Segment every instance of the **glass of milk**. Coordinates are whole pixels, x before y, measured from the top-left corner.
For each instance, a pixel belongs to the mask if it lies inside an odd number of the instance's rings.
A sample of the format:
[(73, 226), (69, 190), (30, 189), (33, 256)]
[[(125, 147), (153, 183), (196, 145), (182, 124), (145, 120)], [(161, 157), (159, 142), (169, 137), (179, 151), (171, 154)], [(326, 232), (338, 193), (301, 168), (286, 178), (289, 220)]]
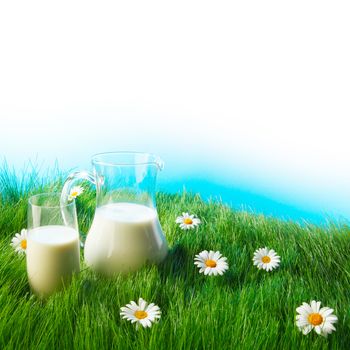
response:
[(84, 259), (86, 264), (93, 269), (105, 275), (113, 275), (117, 273), (125, 273), (135, 271), (148, 263), (161, 263), (166, 256), (168, 251), (166, 239), (160, 224), (156, 207), (155, 194), (156, 179), (159, 172), (163, 167), (163, 163), (158, 156), (152, 154), (137, 152), (109, 152), (97, 154), (92, 157), (92, 172), (84, 171), (79, 171), (72, 174), (67, 178), (62, 191), (62, 202), (66, 202), (72, 187), (82, 180), (89, 180), (96, 188), (96, 208), (94, 218), (85, 242), (84, 253)]
[(29, 199), (28, 212), (28, 234), (26, 256), (28, 278), (32, 291), (40, 297), (46, 297), (70, 284), (73, 273), (78, 273), (80, 270), (80, 244), (76, 210), (75, 201), (60, 203), (60, 194), (56, 193), (44, 193), (33, 196)]

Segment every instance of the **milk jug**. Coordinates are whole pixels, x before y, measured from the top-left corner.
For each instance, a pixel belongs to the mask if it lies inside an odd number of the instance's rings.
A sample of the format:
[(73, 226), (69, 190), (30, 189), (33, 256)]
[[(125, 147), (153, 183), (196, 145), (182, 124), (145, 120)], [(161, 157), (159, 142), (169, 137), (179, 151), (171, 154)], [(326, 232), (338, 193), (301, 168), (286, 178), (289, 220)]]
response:
[(63, 187), (61, 199), (63, 203), (68, 200), (71, 189), (81, 180), (88, 180), (96, 186), (96, 208), (93, 220), (85, 242), (84, 253), (84, 259), (87, 265), (96, 271), (106, 275), (135, 271), (147, 263), (159, 263), (166, 257), (168, 250), (167, 243), (158, 218), (155, 200), (155, 189), (157, 174), (163, 167), (163, 163), (159, 157), (152, 154), (132, 152), (111, 152), (94, 155), (92, 159), (92, 173), (85, 171), (74, 172), (68, 177)]

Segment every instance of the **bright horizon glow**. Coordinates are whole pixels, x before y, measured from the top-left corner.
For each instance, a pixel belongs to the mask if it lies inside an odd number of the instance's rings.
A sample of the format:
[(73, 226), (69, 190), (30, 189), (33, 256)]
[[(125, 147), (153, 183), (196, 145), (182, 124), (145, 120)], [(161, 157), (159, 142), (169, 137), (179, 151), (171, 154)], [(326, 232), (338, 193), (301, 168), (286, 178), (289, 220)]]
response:
[(31, 158), (51, 164), (56, 158), (64, 168), (89, 166), (90, 155), (101, 151), (124, 150), (137, 150), (157, 153), (166, 161), (166, 167), (161, 179), (168, 181), (194, 177), (249, 191), (304, 209), (341, 215), (350, 219), (350, 160), (349, 118), (350, 114), (350, 48), (347, 44), (350, 27), (348, 16), (350, 6), (348, 2), (298, 1), (288, 4), (276, 1), (240, 3), (203, 1), (167, 3), (159, 1), (117, 3), (61, 2), (57, 4), (33, 1), (19, 5), (10, 2), (0, 5), (0, 114), (1, 122), (0, 155), (18, 167)]

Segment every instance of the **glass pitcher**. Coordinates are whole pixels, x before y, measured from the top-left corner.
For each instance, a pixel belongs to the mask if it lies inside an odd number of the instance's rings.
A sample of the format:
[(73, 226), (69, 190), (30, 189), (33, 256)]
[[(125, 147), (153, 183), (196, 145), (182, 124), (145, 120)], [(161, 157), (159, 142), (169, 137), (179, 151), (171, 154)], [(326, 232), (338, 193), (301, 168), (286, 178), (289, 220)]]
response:
[(66, 202), (73, 186), (84, 178), (96, 186), (96, 208), (94, 218), (86, 239), (84, 251), (84, 259), (87, 265), (97, 271), (107, 275), (135, 271), (146, 263), (159, 263), (166, 257), (168, 250), (167, 243), (159, 222), (155, 200), (155, 189), (157, 174), (163, 167), (163, 162), (159, 157), (148, 153), (128, 152), (112, 152), (98, 154), (92, 157), (93, 173), (82, 171), (73, 173), (67, 178), (62, 191), (62, 201)]

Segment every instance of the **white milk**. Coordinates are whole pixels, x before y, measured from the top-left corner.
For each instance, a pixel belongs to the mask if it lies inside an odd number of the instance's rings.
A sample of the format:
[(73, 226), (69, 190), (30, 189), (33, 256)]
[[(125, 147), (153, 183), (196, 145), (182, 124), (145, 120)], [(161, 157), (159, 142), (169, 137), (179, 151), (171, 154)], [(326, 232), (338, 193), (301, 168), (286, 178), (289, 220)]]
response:
[(29, 230), (27, 246), (27, 270), (30, 286), (35, 293), (43, 296), (47, 296), (58, 290), (69, 283), (73, 272), (77, 273), (80, 269), (79, 242), (79, 235), (77, 231), (69, 227), (57, 225), (48, 225)]
[(97, 208), (94, 219), (86, 240), (84, 254), (86, 263), (97, 271), (109, 275), (119, 272), (126, 272), (133, 271), (137, 269), (147, 262), (159, 262), (163, 260), (167, 253), (167, 246), (164, 235), (161, 229), (156, 210), (150, 208), (143, 205), (128, 203), (113, 203)]

